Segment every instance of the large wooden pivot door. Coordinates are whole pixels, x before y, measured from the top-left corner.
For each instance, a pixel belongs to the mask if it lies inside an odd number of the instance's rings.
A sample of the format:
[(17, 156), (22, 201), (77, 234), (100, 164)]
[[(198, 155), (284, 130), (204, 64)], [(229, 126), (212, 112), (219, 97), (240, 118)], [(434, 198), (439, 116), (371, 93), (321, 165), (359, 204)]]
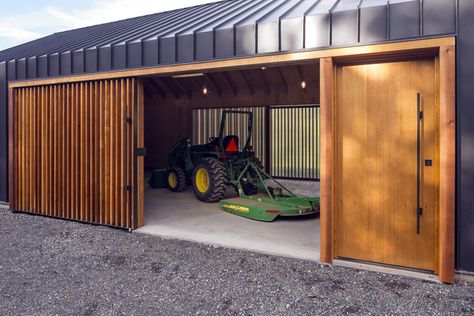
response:
[(11, 176), (10, 205), (13, 210), (125, 228), (134, 228), (141, 225), (139, 210), (140, 204), (136, 193), (141, 183), (136, 180), (139, 173), (135, 148), (140, 146), (140, 136), (136, 127), (143, 113), (139, 105), (142, 96), (140, 85), (133, 79), (119, 79), (87, 82), (19, 88), (11, 90), (10, 119), (11, 124), (10, 147), (12, 151), (10, 160)]
[(336, 122), (336, 256), (341, 257), (432, 271), (437, 271), (437, 237), (439, 165), (437, 76), (435, 59), (342, 66), (337, 67)]

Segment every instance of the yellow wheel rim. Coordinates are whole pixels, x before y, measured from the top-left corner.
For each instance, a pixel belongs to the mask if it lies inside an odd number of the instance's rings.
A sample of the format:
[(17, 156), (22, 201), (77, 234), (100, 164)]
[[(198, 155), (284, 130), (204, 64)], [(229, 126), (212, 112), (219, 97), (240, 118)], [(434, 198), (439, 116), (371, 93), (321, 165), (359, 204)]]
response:
[(168, 183), (170, 188), (175, 189), (178, 185), (178, 178), (176, 173), (174, 172), (170, 172), (168, 176)]
[(196, 173), (195, 181), (198, 191), (202, 193), (206, 193), (208, 191), (209, 185), (209, 177), (208, 173), (204, 168), (200, 168)]

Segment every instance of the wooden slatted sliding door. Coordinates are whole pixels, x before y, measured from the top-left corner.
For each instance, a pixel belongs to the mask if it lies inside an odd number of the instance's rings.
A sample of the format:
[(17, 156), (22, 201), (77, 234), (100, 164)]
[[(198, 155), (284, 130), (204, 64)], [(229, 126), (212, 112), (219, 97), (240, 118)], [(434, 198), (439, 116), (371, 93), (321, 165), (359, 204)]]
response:
[(135, 79), (109, 80), (19, 88), (11, 90), (10, 118), (12, 134), (10, 140), (13, 151), (10, 157), (11, 176), (10, 183), (12, 187), (10, 200), (12, 210), (86, 222), (125, 228), (135, 228), (143, 224), (138, 211), (141, 203), (137, 199), (140, 183), (134, 180), (138, 173), (135, 149), (140, 144), (140, 137), (137, 126), (138, 118), (144, 114), (139, 105), (141, 86)]

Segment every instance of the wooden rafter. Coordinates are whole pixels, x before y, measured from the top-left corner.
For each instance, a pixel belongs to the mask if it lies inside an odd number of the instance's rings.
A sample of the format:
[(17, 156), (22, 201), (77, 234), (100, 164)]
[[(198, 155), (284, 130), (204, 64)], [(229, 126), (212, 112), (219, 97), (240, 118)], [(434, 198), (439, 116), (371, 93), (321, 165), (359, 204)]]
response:
[(192, 98), (192, 91), (189, 90), (180, 80), (181, 79), (173, 79), (173, 81), (184, 93), (188, 98)]
[(213, 89), (216, 91), (219, 96), (222, 96), (222, 91), (215, 80), (211, 75), (212, 74), (206, 74), (205, 77), (206, 80), (212, 88)]
[(276, 70), (277, 74), (278, 72), (279, 78), (280, 80), (287, 91), (288, 91), (288, 85), (283, 73), (283, 72), (280, 67), (277, 67)]
[(229, 77), (228, 73), (224, 72), (223, 71), (222, 75), (225, 82), (233, 92), (235, 96), (236, 94), (237, 96), (237, 90), (235, 86), (232, 81), (233, 80)]
[(178, 99), (182, 96), (181, 95), (177, 90), (176, 87), (171, 84), (166, 78), (157, 78), (155, 80), (166, 87), (166, 88), (172, 92), (176, 99)]
[(300, 81), (304, 81), (304, 73), (301, 65), (297, 65), (296, 68)]
[(243, 72), (243, 71), (238, 70), (240, 71), (236, 71), (236, 72), (241, 78), (244, 83), (249, 91), (250, 91), (251, 95), (254, 95), (254, 90), (251, 85), (248, 81)]
[(146, 89), (146, 90), (150, 90), (155, 94), (156, 94), (160, 95), (162, 99), (166, 98), (166, 93), (161, 90), (158, 85), (153, 84), (150, 80), (144, 79), (146, 80), (143, 80), (144, 85)]
[(266, 79), (265, 75), (262, 69), (258, 69), (257, 72), (259, 75), (265, 88), (267, 94), (269, 95), (270, 93), (270, 86), (267, 80)]

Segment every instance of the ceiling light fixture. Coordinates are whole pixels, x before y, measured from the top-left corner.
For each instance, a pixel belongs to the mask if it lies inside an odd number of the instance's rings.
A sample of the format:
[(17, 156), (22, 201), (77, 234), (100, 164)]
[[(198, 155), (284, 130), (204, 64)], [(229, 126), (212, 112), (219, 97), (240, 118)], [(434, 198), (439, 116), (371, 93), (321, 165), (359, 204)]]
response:
[(207, 87), (204, 86), (202, 92), (205, 96), (206, 95), (208, 94), (208, 90)]
[(301, 87), (302, 89), (306, 89), (307, 83), (306, 85), (306, 81), (302, 81), (301, 83)]
[(193, 73), (189, 74), (185, 74), (177, 75), (172, 76), (172, 78), (177, 79), (183, 78), (200, 77), (204, 76), (204, 73)]

